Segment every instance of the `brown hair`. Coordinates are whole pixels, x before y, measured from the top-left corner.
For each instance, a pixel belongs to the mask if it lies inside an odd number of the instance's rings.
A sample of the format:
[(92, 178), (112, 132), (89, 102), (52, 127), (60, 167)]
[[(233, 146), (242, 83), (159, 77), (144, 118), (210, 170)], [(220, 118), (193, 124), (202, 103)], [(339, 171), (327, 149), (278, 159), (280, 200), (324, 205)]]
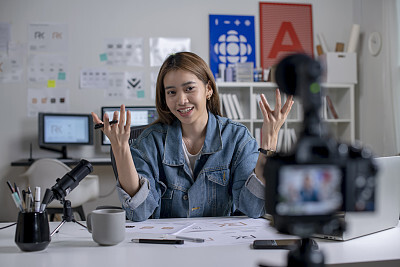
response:
[(178, 52), (180, 53), (171, 54), (164, 62), (161, 67), (157, 78), (156, 89), (156, 106), (159, 118), (156, 122), (162, 122), (160, 123), (170, 124), (174, 121), (175, 117), (170, 111), (166, 103), (165, 95), (164, 78), (168, 72), (179, 70), (187, 71), (193, 73), (197, 78), (203, 82), (205, 86), (209, 85), (213, 91), (211, 98), (206, 103), (207, 110), (216, 115), (220, 115), (221, 117), (219, 96), (217, 91), (215, 79), (209, 67), (203, 59), (194, 53), (188, 52)]

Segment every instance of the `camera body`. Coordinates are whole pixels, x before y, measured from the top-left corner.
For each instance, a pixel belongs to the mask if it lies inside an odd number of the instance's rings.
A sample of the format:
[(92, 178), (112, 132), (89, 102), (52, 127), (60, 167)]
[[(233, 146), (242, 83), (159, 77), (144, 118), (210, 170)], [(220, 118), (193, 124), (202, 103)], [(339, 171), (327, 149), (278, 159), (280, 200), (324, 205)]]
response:
[(318, 232), (328, 233), (343, 227), (335, 217), (339, 211), (373, 211), (375, 200), (375, 176), (377, 169), (371, 150), (360, 146), (339, 143), (329, 135), (329, 131), (321, 120), (320, 113), (323, 92), (319, 84), (319, 78), (322, 72), (321, 66), (318, 62), (303, 54), (294, 54), (285, 58), (277, 65), (276, 78), (279, 88), (287, 94), (300, 96), (303, 106), (304, 117), (303, 128), (297, 143), (289, 153), (278, 153), (268, 159), (264, 171), (264, 176), (266, 180), (266, 212), (274, 216), (274, 225), (279, 231), (306, 237)]

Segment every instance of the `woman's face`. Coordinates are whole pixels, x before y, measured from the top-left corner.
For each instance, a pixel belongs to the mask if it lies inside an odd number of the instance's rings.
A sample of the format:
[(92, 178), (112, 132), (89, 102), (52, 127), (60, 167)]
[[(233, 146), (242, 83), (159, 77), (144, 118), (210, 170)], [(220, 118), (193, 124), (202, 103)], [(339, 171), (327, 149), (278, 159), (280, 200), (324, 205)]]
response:
[(179, 70), (171, 71), (166, 74), (164, 78), (164, 83), (166, 103), (170, 111), (180, 120), (182, 124), (188, 124), (186, 125), (201, 123), (207, 124), (208, 116), (206, 105), (207, 97), (212, 95), (212, 90), (210, 86), (207, 86), (192, 73), (187, 71)]

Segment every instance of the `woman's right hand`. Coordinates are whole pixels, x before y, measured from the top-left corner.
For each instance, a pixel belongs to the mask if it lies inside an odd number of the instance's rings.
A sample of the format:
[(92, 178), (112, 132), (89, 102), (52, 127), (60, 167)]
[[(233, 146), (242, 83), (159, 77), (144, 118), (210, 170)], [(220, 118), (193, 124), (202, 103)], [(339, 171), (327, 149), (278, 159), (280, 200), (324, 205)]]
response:
[(114, 112), (112, 120), (117, 120), (119, 119), (118, 123), (110, 125), (109, 121), (109, 117), (107, 113), (104, 114), (104, 122), (100, 120), (100, 118), (93, 112), (91, 112), (95, 125), (100, 123), (105, 125), (101, 129), (105, 135), (109, 138), (111, 145), (113, 149), (117, 149), (127, 144), (130, 136), (130, 131), (131, 113), (128, 109), (125, 119), (125, 105), (121, 105), (120, 112), (121, 115), (119, 117), (119, 112), (117, 111)]

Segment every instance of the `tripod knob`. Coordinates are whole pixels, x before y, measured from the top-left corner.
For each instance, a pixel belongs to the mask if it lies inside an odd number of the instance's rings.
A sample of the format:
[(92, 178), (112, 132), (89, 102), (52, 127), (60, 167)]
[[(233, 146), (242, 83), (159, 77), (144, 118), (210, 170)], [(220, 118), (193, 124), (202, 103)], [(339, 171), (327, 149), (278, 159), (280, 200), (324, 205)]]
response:
[(63, 203), (63, 214), (62, 218), (67, 222), (70, 222), (74, 220), (74, 218), (71, 205), (71, 201), (67, 200), (64, 200)]

